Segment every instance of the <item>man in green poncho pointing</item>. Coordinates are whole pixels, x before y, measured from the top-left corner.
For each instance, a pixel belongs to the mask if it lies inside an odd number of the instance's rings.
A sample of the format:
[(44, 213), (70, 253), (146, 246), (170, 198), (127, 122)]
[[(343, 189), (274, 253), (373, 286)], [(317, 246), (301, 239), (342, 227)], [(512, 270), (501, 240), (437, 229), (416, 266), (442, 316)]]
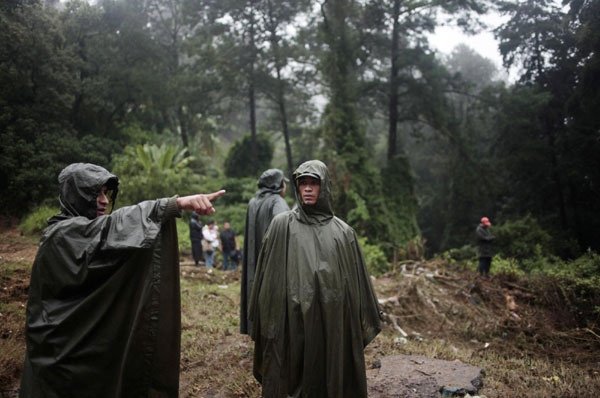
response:
[(146, 201), (133, 206), (124, 207), (106, 216), (110, 201), (114, 203), (118, 187), (118, 178), (101, 167), (91, 164), (78, 163), (67, 166), (59, 175), (61, 213), (48, 220), (49, 226), (44, 230), (32, 270), (26, 318), (26, 339), (27, 349), (20, 392), (20, 398), (92, 397), (97, 398), (178, 397), (180, 349), (180, 301), (177, 233), (174, 218), (181, 216), (181, 210), (192, 210), (199, 214), (211, 214), (215, 211), (210, 201), (225, 193), (203, 194)]
[(254, 374), (263, 387), (263, 397), (274, 398), (342, 398), (367, 397), (366, 373), (364, 359), (364, 348), (381, 330), (380, 310), (354, 230), (334, 215), (331, 204), (331, 186), (326, 165), (317, 159), (300, 164), (294, 175), (298, 208), (275, 216), (264, 238), (259, 257), (251, 298), (249, 312), (252, 323), (251, 337), (255, 341)]

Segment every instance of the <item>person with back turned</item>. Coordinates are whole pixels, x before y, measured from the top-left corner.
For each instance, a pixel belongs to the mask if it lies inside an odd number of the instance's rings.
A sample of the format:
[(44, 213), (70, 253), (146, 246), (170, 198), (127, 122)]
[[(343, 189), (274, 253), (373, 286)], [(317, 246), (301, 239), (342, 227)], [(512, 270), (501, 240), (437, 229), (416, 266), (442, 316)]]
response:
[(62, 170), (58, 178), (61, 213), (48, 220), (49, 225), (43, 232), (32, 270), (26, 314), (26, 355), (20, 391), (20, 398), (84, 397), (89, 398), (178, 397), (181, 329), (178, 246), (175, 217), (181, 217), (181, 210), (192, 210), (199, 214), (212, 214), (215, 210), (210, 202), (226, 192), (221, 191), (206, 195), (202, 194), (145, 201), (133, 206), (123, 207), (109, 214), (108, 207), (116, 201), (119, 179), (102, 167), (91, 164), (74, 163)]
[(283, 198), (285, 194), (288, 180), (280, 169), (269, 169), (262, 173), (258, 181), (258, 190), (249, 203), (246, 215), (246, 221), (244, 239), (241, 293), (240, 328), (241, 334), (248, 334), (251, 327), (248, 318), (248, 305), (255, 274), (256, 263), (264, 234), (273, 219), (276, 215), (289, 210), (289, 207)]
[(202, 261), (203, 257), (202, 244), (202, 224), (199, 219), (198, 214), (194, 212), (189, 222), (190, 238), (192, 249), (192, 255), (195, 265), (198, 266), (200, 261)]

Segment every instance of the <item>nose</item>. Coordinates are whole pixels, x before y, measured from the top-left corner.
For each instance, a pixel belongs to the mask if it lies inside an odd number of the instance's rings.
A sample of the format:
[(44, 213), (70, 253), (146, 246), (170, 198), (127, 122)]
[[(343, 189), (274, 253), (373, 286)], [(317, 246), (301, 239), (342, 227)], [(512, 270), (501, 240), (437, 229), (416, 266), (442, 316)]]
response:
[(108, 199), (105, 193), (103, 192), (102, 191), (99, 195), (99, 202), (103, 204), (108, 204)]

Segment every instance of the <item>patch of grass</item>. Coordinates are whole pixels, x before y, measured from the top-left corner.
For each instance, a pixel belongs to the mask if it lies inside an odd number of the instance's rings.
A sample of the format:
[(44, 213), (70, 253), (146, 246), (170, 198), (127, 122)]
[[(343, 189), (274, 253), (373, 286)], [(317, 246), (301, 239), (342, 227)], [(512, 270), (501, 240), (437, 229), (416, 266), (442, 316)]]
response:
[(57, 207), (47, 206), (40, 206), (33, 211), (24, 218), (20, 224), (19, 227), (23, 234), (28, 235), (32, 235), (41, 233), (48, 225), (46, 220), (51, 217), (61, 212)]
[(24, 333), (25, 317), (25, 307), (27, 298), (26, 289), (31, 265), (23, 262), (4, 262), (0, 268), (0, 390), (11, 390), (15, 388), (21, 375), (25, 353), (25, 337)]
[(195, 277), (191, 277), (192, 267), (186, 267), (187, 277), (182, 278), (182, 368), (180, 397), (196, 397), (200, 396), (223, 397), (260, 397), (260, 386), (252, 375), (253, 344), (249, 337), (239, 334), (240, 272), (214, 270), (210, 271), (205, 268), (198, 268)]

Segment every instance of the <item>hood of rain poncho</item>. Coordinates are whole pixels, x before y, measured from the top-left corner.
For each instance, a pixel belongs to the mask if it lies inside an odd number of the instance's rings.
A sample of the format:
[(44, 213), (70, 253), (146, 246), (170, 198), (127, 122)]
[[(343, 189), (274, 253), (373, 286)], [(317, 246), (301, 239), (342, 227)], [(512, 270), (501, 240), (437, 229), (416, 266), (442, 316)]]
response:
[[(298, 204), (297, 208), (294, 210), (299, 220), (304, 223), (309, 224), (319, 224), (328, 222), (333, 218), (334, 214), (332, 206), (332, 188), (327, 166), (322, 161), (316, 160), (311, 160), (303, 163), (296, 169), (293, 175), (294, 176), (296, 200)], [(298, 178), (304, 175), (312, 176), (320, 179), (320, 192), (317, 201), (314, 205), (303, 205), (298, 188)]]
[(257, 191), (256, 196), (262, 196), (273, 193), (279, 193), (283, 190), (284, 182), (289, 180), (285, 178), (282, 171), (278, 169), (269, 169), (262, 173), (257, 183), (259, 190)]
[(20, 393), (21, 398), (85, 397), (89, 398), (155, 396), (176, 398), (178, 394), (180, 350), (180, 299), (177, 233), (174, 216), (181, 216), (174, 197), (148, 201), (116, 210), (112, 214), (96, 217), (96, 194), (104, 184), (116, 189), (118, 179), (100, 166), (85, 164), (73, 164), (64, 169), (59, 178), (62, 213), (54, 217), (42, 235), (38, 252), (32, 268), (25, 327), (27, 348)]
[(112, 192), (110, 200), (113, 207), (117, 196), (119, 182), (117, 177), (102, 167), (93, 164), (83, 163), (75, 163), (68, 166), (62, 170), (58, 177), (59, 187), (59, 198), (61, 210), (61, 214), (53, 217), (49, 219), (49, 223), (53, 223), (68, 217), (84, 216), (90, 219), (96, 218), (97, 212), (97, 207), (96, 202), (98, 194), (103, 186), (107, 186), (108, 190)]

